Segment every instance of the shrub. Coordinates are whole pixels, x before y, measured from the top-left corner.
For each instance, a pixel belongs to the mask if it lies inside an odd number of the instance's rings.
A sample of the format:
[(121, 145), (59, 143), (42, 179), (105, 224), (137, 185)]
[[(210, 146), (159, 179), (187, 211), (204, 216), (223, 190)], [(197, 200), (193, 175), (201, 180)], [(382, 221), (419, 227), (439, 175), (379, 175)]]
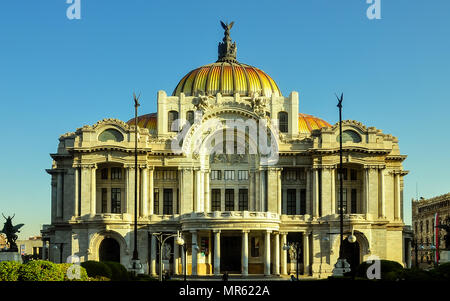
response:
[(108, 261), (106, 261), (102, 263), (106, 264), (109, 268), (110, 268), (112, 273), (111, 278), (112, 281), (128, 281), (129, 279), (129, 277), (127, 269), (121, 264), (117, 262)]
[(4, 262), (0, 262), (0, 281), (17, 281), (19, 276), (19, 269), (21, 265), (19, 262), (11, 261), (2, 261)]
[(68, 269), (70, 274), (71, 271), (76, 271), (74, 270), (69, 270), (69, 268), (74, 264), (70, 263), (64, 263), (56, 265), (60, 268), (64, 275), (64, 281), (88, 281), (88, 275), (85, 268), (79, 265), (80, 277), (78, 280), (77, 278), (69, 279), (68, 274), (67, 276)]
[(443, 280), (450, 280), (450, 262), (445, 263), (441, 264), (435, 268), (431, 271), (433, 275), (435, 275), (436, 278)]
[(102, 276), (97, 276), (95, 277), (88, 277), (88, 281), (110, 281), (110, 279), (106, 277)]
[(396, 272), (397, 273), (396, 277), (398, 280), (415, 281), (425, 281), (434, 280), (432, 273), (427, 272), (427, 271), (416, 268), (412, 268), (410, 269), (403, 269)]
[(81, 262), (81, 266), (85, 268), (87, 273), (89, 277), (93, 277), (102, 276), (111, 279), (112, 275), (112, 272), (109, 266), (102, 262), (92, 261)]
[(18, 280), (23, 281), (64, 281), (64, 274), (60, 268), (55, 264), (51, 262), (43, 260), (37, 260), (35, 261), (31, 261), (25, 264), (22, 264), (19, 269), (19, 276)]
[[(397, 276), (396, 277), (396, 272), (403, 270), (403, 266), (399, 263), (395, 261), (385, 260), (380, 260), (381, 278), (383, 280), (396, 280)], [(367, 278), (367, 271), (368, 267), (372, 265), (372, 263), (363, 262), (357, 267), (356, 272), (356, 276), (359, 277), (363, 278)]]

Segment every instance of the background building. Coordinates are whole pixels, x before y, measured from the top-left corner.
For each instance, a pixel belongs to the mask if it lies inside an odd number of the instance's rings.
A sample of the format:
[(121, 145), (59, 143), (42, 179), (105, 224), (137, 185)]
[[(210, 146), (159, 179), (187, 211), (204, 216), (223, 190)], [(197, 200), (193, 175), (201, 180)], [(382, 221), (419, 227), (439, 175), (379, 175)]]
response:
[[(400, 153), (397, 138), (352, 120), (343, 121), (344, 172), (339, 176), (339, 127), (313, 116), (299, 112), (299, 94), (294, 91), (285, 98), (271, 77), (260, 69), (238, 62), (236, 58), (236, 44), (231, 41), (228, 28), (220, 44), (218, 61), (190, 71), (180, 81), (170, 96), (164, 91), (159, 91), (157, 97), (157, 112), (138, 117), (138, 177), (135, 178), (134, 150), (135, 136), (134, 118), (127, 122), (114, 119), (104, 119), (91, 126), (87, 125), (60, 137), (57, 153), (51, 154), (53, 165), (47, 172), (51, 175), (52, 195), (52, 221), (42, 231), (45, 241), (49, 241), (49, 258), (58, 262), (73, 254), (84, 260), (116, 260), (130, 268), (133, 244), (134, 184), (138, 181), (138, 242), (140, 258), (147, 273), (155, 274), (159, 263), (157, 242), (151, 233), (181, 231), (186, 241), (188, 274), (195, 275), (230, 273), (276, 275), (295, 272), (295, 254), (284, 249), (284, 245), (298, 242), (301, 246), (300, 273), (324, 278), (330, 275), (339, 254), (339, 178), (344, 180), (344, 224), (345, 238), (353, 233), (358, 240), (352, 244), (345, 239), (343, 248), (346, 257), (353, 267), (371, 255), (405, 264), (403, 237), (403, 176), (407, 174), (401, 166), (406, 156)], [(246, 131), (242, 142), (236, 142), (237, 134), (234, 127), (227, 127), (226, 122), (238, 119), (247, 122), (279, 124), (268, 140), (270, 146), (276, 145), (276, 164), (271, 164), (256, 137)], [(163, 260), (164, 268), (181, 275), (184, 259), (182, 249), (171, 240), (164, 249)], [(173, 140), (183, 132), (183, 144), (194, 147), (210, 142), (216, 152), (208, 153), (179, 153), (173, 149)], [(221, 134), (226, 130), (229, 134), (222, 146), (206, 140), (212, 134)], [(208, 122), (218, 120), (223, 127), (210, 128), (198, 135)], [(176, 123), (180, 117), (190, 123), (184, 126)], [(219, 149), (233, 150), (221, 155)]]
[[(421, 198), (418, 200), (412, 200), (412, 225), (414, 233), (414, 238), (417, 245), (417, 254), (419, 265), (424, 265), (432, 263), (434, 260), (434, 252), (432, 248), (435, 246), (435, 234), (434, 230), (435, 218), (435, 214), (438, 213), (439, 217), (439, 223), (443, 223), (448, 219), (450, 219), (450, 193), (428, 199)], [(446, 232), (443, 230), (439, 230), (439, 244), (438, 246), (441, 250), (445, 248), (450, 248), (450, 246), (446, 246), (444, 237)]]

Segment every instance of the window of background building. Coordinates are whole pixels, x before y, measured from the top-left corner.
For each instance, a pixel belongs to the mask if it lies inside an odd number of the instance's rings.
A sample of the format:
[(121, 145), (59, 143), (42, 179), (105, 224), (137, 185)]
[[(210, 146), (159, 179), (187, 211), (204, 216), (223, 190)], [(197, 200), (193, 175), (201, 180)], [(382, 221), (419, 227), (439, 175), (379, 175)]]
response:
[(168, 114), (168, 131), (171, 132), (176, 132), (179, 130), (177, 129), (172, 127), (173, 123), (178, 119), (178, 112), (176, 111), (169, 111)]
[(288, 113), (286, 112), (279, 112), (278, 115), (279, 124), (279, 128), (280, 132), (285, 133), (289, 132), (288, 131)]
[(226, 189), (225, 192), (225, 211), (234, 211), (234, 189)]
[(114, 167), (116, 168), (111, 168), (111, 179), (114, 180), (118, 180), (122, 178), (122, 169), (120, 168)]
[(160, 189), (156, 188), (154, 190), (154, 214), (159, 214), (159, 190)]
[(121, 213), (121, 189), (119, 188), (111, 188), (111, 212), (114, 213)]
[(287, 192), (287, 200), (286, 204), (287, 208), (287, 214), (290, 215), (295, 215), (296, 213), (296, 189), (288, 189)]
[(248, 189), (239, 189), (239, 211), (248, 211)]
[(211, 207), (212, 211), (221, 211), (221, 193), (220, 189), (212, 189), (211, 202)]
[(221, 171), (219, 170), (212, 170), (211, 173), (211, 180), (221, 180)]
[(163, 213), (164, 215), (168, 215), (173, 214), (173, 190), (171, 189), (164, 189), (163, 192)]
[(235, 176), (235, 171), (233, 170), (225, 170), (224, 175), (224, 179), (227, 180), (234, 180)]
[(248, 180), (248, 171), (246, 170), (239, 170), (238, 173), (238, 180)]

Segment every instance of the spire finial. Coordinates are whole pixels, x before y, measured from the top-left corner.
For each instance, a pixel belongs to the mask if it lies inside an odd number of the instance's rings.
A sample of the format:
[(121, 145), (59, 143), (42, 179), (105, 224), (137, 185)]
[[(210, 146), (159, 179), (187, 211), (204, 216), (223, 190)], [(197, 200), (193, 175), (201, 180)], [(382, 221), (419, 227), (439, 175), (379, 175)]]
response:
[(220, 21), (222, 28), (225, 30), (224, 35), (223, 42), (220, 42), (218, 46), (218, 58), (217, 62), (237, 62), (236, 57), (236, 43), (232, 41), (230, 35), (230, 31), (234, 24), (234, 22), (232, 22), (228, 24), (221, 21)]

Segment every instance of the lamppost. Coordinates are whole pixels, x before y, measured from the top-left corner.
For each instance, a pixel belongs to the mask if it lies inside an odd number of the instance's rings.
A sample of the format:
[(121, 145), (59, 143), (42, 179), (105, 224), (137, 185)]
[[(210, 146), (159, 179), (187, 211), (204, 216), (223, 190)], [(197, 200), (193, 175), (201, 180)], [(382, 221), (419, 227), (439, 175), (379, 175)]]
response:
[[(176, 237), (175, 243), (178, 245), (183, 246), (183, 249), (185, 249), (184, 244), (185, 246), (185, 241), (182, 237), (179, 231), (177, 231), (177, 234), (165, 233), (159, 232), (161, 233), (153, 233), (152, 235), (156, 237), (158, 239), (159, 243), (159, 281), (162, 281), (162, 255), (163, 247), (168, 238)], [(186, 280), (186, 255), (185, 257), (185, 282)]]
[(300, 242), (293, 242), (289, 244), (285, 244), (283, 247), (283, 250), (288, 251), (292, 248), (296, 253), (296, 277), (298, 281), (299, 279), (299, 260), (300, 256), (301, 246)]
[(137, 174), (137, 145), (138, 135), (137, 118), (138, 108), (140, 105), (138, 101), (140, 97), (140, 94), (137, 98), (134, 92), (133, 95), (135, 111), (135, 176), (134, 181), (135, 183), (134, 196), (134, 247), (132, 261), (132, 267), (134, 274), (141, 270), (142, 266), (139, 259), (137, 243), (137, 237), (138, 233), (137, 228), (137, 201), (138, 203), (137, 196), (137, 183), (138, 179)]
[(339, 194), (339, 203), (340, 225), (340, 242), (339, 257), (336, 264), (333, 270), (333, 276), (343, 276), (345, 273), (350, 271), (350, 266), (344, 257), (343, 250), (343, 244), (344, 240), (343, 235), (343, 165), (342, 142), (342, 110), (343, 92), (340, 97), (336, 96), (338, 100), (339, 116), (339, 138), (340, 136), (339, 143), (340, 143), (339, 152), (340, 159), (339, 170), (340, 189)]

